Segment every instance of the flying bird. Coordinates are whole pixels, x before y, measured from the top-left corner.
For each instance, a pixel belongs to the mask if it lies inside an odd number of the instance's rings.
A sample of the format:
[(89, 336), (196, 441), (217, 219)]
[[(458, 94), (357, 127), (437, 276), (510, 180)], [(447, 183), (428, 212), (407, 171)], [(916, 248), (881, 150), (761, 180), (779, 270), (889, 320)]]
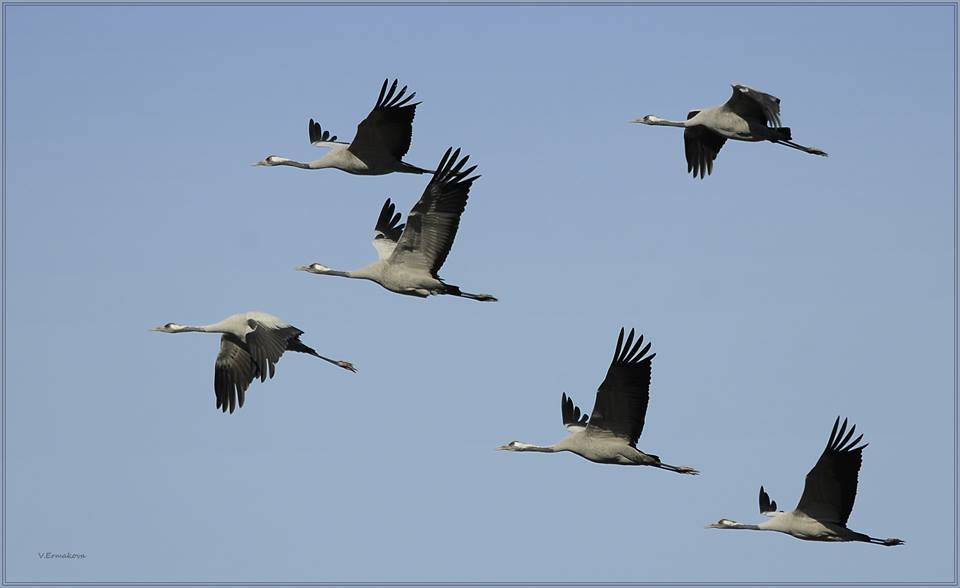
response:
[(497, 448), (510, 451), (530, 451), (551, 453), (569, 451), (596, 463), (624, 465), (647, 465), (679, 473), (695, 475), (700, 472), (690, 467), (670, 465), (662, 462), (658, 456), (645, 453), (637, 449), (636, 444), (643, 428), (648, 404), (651, 375), (651, 362), (656, 354), (646, 355), (652, 344), (641, 347), (643, 340), (642, 334), (635, 342), (633, 328), (624, 343), (624, 329), (621, 329), (613, 358), (604, 380), (598, 390), (593, 411), (588, 418), (564, 392), (562, 396), (561, 409), (563, 423), (571, 433), (566, 438), (551, 446), (539, 446), (513, 441)]
[(412, 136), (412, 125), (416, 107), (420, 102), (410, 103), (416, 92), (405, 97), (406, 85), (397, 92), (397, 79), (387, 88), (388, 80), (385, 80), (376, 103), (365, 119), (358, 124), (356, 136), (351, 143), (338, 142), (336, 136), (331, 134), (311, 118), (308, 124), (310, 144), (330, 150), (320, 159), (308, 162), (301, 162), (282, 157), (271, 155), (253, 165), (260, 166), (274, 166), (283, 165), (309, 169), (335, 168), (355, 175), (380, 175), (396, 172), (420, 174), (433, 172), (401, 161), (409, 149)]
[(715, 158), (727, 139), (746, 141), (769, 141), (821, 156), (827, 156), (826, 152), (816, 148), (803, 146), (793, 142), (790, 127), (780, 127), (780, 99), (774, 96), (743, 85), (733, 84), (733, 93), (730, 99), (722, 105), (689, 111), (686, 121), (673, 121), (648, 115), (630, 122), (652, 125), (683, 127), (685, 152), (689, 173), (701, 178), (711, 173)]
[(858, 475), (862, 460), (862, 451), (867, 445), (856, 446), (862, 440), (862, 434), (852, 441), (855, 425), (847, 431), (847, 418), (841, 426), (838, 416), (827, 444), (817, 463), (806, 476), (804, 491), (796, 508), (790, 512), (777, 511), (776, 502), (771, 500), (764, 488), (760, 487), (759, 499), (760, 513), (770, 518), (766, 521), (756, 525), (738, 523), (728, 519), (720, 519), (717, 523), (709, 524), (707, 528), (763, 530), (776, 531), (788, 534), (800, 539), (815, 541), (857, 541), (889, 546), (901, 545), (905, 541), (895, 538), (879, 539), (849, 529), (846, 524), (853, 507), (858, 485)]
[(388, 197), (382, 208), (375, 227), (373, 244), (378, 254), (378, 260), (356, 271), (337, 271), (318, 263), (297, 267), (298, 270), (316, 274), (370, 280), (393, 292), (420, 297), (445, 294), (481, 301), (497, 301), (490, 294), (475, 294), (463, 291), (457, 286), (446, 283), (437, 275), (452, 246), (472, 184), (480, 175), (470, 176), (477, 166), (463, 169), (470, 156), (460, 158), (460, 148), (453, 152), (451, 148), (446, 151), (437, 169), (418, 202), (409, 213), (406, 224), (399, 224), (401, 213), (395, 213), (395, 206)]
[(350, 362), (330, 359), (321, 355), (300, 341), (301, 330), (268, 313), (254, 311), (232, 315), (219, 322), (208, 325), (196, 326), (167, 323), (151, 330), (168, 333), (197, 332), (222, 333), (220, 350), (215, 362), (214, 387), (217, 408), (232, 414), (236, 408), (243, 406), (246, 390), (254, 379), (259, 377), (261, 381), (274, 376), (276, 364), (285, 351), (294, 351), (309, 354), (345, 369), (357, 372)]

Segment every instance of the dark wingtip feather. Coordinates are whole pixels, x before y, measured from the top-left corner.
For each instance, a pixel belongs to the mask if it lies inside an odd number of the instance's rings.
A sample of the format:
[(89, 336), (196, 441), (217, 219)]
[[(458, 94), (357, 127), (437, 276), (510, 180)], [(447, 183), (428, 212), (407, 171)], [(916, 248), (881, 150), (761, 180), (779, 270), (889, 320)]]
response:
[(379, 106), (382, 103), (389, 79), (390, 78), (386, 78), (383, 83), (375, 106)]
[(617, 345), (616, 346), (614, 355), (613, 360), (616, 361), (620, 354), (622, 349), (625, 334), (625, 330), (622, 326), (618, 336)]
[(832, 445), (839, 426), (840, 417), (838, 415), (832, 428), (830, 436), (828, 440), (827, 446), (828, 450)]
[(853, 436), (856, 430), (856, 425), (852, 425), (847, 429), (849, 422), (847, 418), (843, 419), (842, 424), (839, 415), (835, 421), (826, 449), (826, 451), (837, 453), (846, 453), (860, 451), (869, 445), (856, 446), (863, 440), (863, 432), (854, 439)]
[(587, 425), (589, 418), (586, 414), (583, 414), (570, 397), (563, 393), (561, 403), (562, 419), (564, 426), (575, 425)]
[(777, 511), (777, 506), (776, 502), (771, 500), (769, 496), (762, 485), (760, 489), (759, 500), (760, 511), (762, 515), (763, 514)]
[(625, 356), (627, 351), (631, 348), (635, 334), (635, 330), (631, 329), (624, 344), (620, 354), (618, 358), (618, 362), (623, 360)]
[(453, 149), (452, 147), (448, 147), (441, 159), (434, 173), (434, 178), (436, 179), (441, 177), (444, 173), (447, 162), (451, 155)]

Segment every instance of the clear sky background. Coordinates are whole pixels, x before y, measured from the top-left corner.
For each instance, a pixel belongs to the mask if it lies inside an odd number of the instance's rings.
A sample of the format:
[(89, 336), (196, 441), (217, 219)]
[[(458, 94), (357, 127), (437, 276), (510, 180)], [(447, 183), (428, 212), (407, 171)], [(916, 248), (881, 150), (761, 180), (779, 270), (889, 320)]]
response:
[[(954, 7), (944, 6), (323, 7), (129, 7), (5, 6), (6, 274), (6, 581), (950, 581), (955, 568), (953, 337)], [(423, 192), (427, 176), (356, 177), (334, 170), (250, 167), (270, 153), (308, 161), (322, 155), (306, 141), (309, 117), (349, 140), (387, 77), (399, 77), (420, 99), (408, 162), (432, 168), (448, 146), (462, 146), (480, 172), (442, 276), (469, 291), (493, 293), (500, 303), (402, 297), (365, 282), (297, 273), (292, 267), (316, 261), (343, 270), (373, 261), (372, 228), (387, 195), (406, 213)], [(651, 402), (639, 448), (703, 472), (695, 478), (649, 468), (597, 465), (575, 456), (497, 452), (495, 446), (514, 440), (548, 445), (562, 439), (561, 392), (589, 412), (622, 326), (637, 328), (654, 344)], [(838, 414), (850, 417), (868, 442), (850, 527), (874, 536), (904, 538), (904, 547), (802, 542), (781, 534), (703, 529), (721, 517), (757, 523), (760, 484), (785, 508), (793, 508)], [(229, 416), (216, 411), (212, 382), (217, 335), (148, 333), (161, 323), (207, 324), (246, 310), (266, 310), (305, 330), (304, 343), (359, 366), (355, 375), (299, 353), (284, 355), (274, 380), (251, 385), (244, 408)], [(686, 175), (681, 130), (627, 124), (645, 113), (683, 120), (688, 110), (727, 101), (734, 81), (781, 96), (783, 121), (798, 142), (828, 150), (826, 160), (772, 144), (727, 143), (705, 181)], [(84, 561), (40, 560), (40, 551), (85, 553)]]

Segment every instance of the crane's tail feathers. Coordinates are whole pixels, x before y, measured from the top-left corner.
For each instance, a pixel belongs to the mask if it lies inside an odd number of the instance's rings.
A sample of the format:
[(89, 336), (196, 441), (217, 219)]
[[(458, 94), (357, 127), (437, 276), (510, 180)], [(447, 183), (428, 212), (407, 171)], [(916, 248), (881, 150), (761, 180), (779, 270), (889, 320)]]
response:
[(467, 298), (480, 301), (498, 301), (497, 297), (487, 294), (476, 294), (462, 291), (458, 286), (448, 284), (444, 284), (445, 287), (444, 294)]
[(691, 467), (685, 466), (675, 466), (663, 463), (653, 464), (657, 467), (678, 473), (692, 475), (699, 475), (699, 471)]
[(430, 170), (422, 168), (400, 161), (400, 168), (398, 171), (405, 173), (422, 174), (426, 173), (433, 174), (435, 173), (435, 170)]

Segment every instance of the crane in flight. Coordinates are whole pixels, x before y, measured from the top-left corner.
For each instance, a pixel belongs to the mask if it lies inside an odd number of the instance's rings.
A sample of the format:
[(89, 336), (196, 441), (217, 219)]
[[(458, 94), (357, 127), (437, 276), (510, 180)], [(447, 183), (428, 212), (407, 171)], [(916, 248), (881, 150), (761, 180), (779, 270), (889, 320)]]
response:
[(700, 473), (692, 467), (670, 465), (662, 462), (659, 457), (639, 450), (636, 445), (644, 425), (648, 402), (651, 377), (651, 362), (656, 354), (646, 355), (651, 346), (650, 342), (641, 349), (643, 338), (642, 334), (635, 342), (633, 328), (624, 343), (624, 329), (621, 328), (615, 352), (606, 376), (598, 390), (593, 411), (588, 418), (564, 392), (561, 404), (562, 421), (571, 434), (554, 445), (540, 446), (514, 441), (497, 449), (511, 451), (527, 451), (553, 453), (568, 451), (594, 462), (607, 464), (652, 466), (678, 473), (695, 475)]
[(814, 147), (807, 147), (793, 142), (790, 127), (780, 127), (780, 99), (771, 95), (740, 84), (733, 84), (733, 95), (723, 105), (688, 111), (686, 121), (673, 121), (649, 115), (629, 122), (651, 125), (679, 127), (684, 128), (684, 143), (688, 172), (701, 179), (712, 172), (714, 160), (727, 139), (752, 142), (769, 141), (820, 156), (827, 156), (826, 152)]
[(255, 378), (259, 377), (263, 381), (274, 376), (276, 364), (285, 351), (294, 351), (311, 355), (352, 372), (357, 372), (350, 362), (324, 357), (300, 341), (300, 336), (305, 332), (266, 312), (251, 311), (232, 315), (219, 322), (207, 325), (195, 326), (167, 323), (150, 330), (167, 333), (200, 332), (221, 333), (221, 347), (215, 362), (214, 387), (217, 408), (232, 414), (236, 408), (243, 406), (246, 390)]
[(453, 151), (451, 147), (445, 153), (437, 169), (418, 202), (409, 213), (406, 224), (398, 224), (401, 216), (389, 198), (384, 203), (375, 227), (373, 244), (378, 254), (378, 260), (362, 268), (352, 271), (337, 271), (317, 262), (294, 269), (315, 274), (370, 280), (393, 292), (412, 296), (451, 295), (481, 301), (497, 301), (493, 295), (469, 293), (443, 281), (438, 274), (452, 246), (472, 184), (480, 175), (470, 176), (477, 166), (463, 169), (470, 156), (460, 157), (460, 149)]
[(397, 79), (387, 88), (388, 80), (385, 80), (376, 103), (365, 119), (358, 124), (356, 136), (350, 143), (338, 142), (336, 136), (325, 130), (311, 118), (308, 125), (310, 143), (317, 147), (330, 149), (322, 158), (308, 162), (302, 162), (273, 155), (255, 163), (256, 166), (290, 166), (305, 169), (335, 168), (356, 175), (382, 175), (394, 172), (421, 174), (433, 172), (401, 161), (410, 148), (413, 121), (416, 107), (420, 102), (410, 103), (416, 92), (405, 96), (406, 85), (397, 92)]
[(862, 439), (862, 434), (851, 441), (856, 425), (847, 430), (847, 418), (841, 426), (837, 416), (827, 444), (815, 466), (807, 474), (803, 493), (795, 509), (789, 512), (777, 511), (776, 501), (772, 501), (762, 485), (759, 494), (760, 513), (770, 518), (759, 524), (742, 524), (729, 519), (721, 519), (706, 528), (762, 530), (782, 532), (803, 540), (847, 542), (856, 541), (888, 546), (902, 545), (904, 540), (893, 538), (879, 539), (851, 530), (846, 525), (854, 504), (858, 483), (858, 475), (862, 461), (862, 451), (868, 444), (857, 446)]

